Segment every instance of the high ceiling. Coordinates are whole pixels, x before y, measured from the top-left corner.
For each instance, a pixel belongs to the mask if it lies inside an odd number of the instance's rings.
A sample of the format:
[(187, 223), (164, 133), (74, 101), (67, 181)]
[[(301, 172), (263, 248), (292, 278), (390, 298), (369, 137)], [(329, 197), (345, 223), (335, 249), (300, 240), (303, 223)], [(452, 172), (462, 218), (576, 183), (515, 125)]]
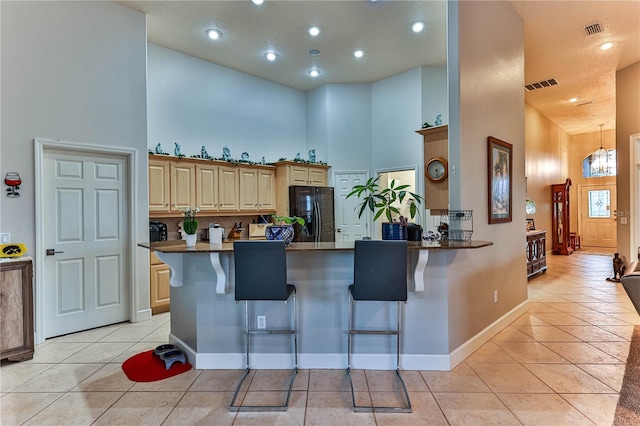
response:
[[(330, 83), (359, 83), (375, 81), (422, 65), (441, 65), (446, 63), (445, 1), (285, 1), (267, 0), (259, 7), (246, 0), (228, 1), (117, 1), (147, 14), (148, 40), (153, 43), (236, 70), (305, 91)], [(597, 131), (602, 123), (605, 130), (615, 128), (615, 71), (640, 60), (640, 1), (511, 1), (513, 7), (525, 22), (525, 84), (556, 78), (558, 85), (524, 93), (526, 101), (568, 133), (575, 134)], [(585, 36), (584, 27), (598, 22), (603, 32)], [(207, 39), (206, 29), (219, 29), (223, 36), (217, 41)], [(412, 33), (409, 26), (416, 21), (425, 22), (425, 29), (419, 33)], [(268, 49), (280, 55), (275, 62), (268, 62), (263, 55)], [(320, 36), (312, 37), (305, 30), (314, 25), (321, 27)], [(613, 41), (613, 48), (602, 52), (598, 47), (605, 41)], [(351, 53), (356, 49), (364, 49), (364, 57), (356, 60)], [(319, 77), (311, 78), (307, 72), (314, 67), (320, 71)], [(581, 98), (575, 103), (569, 103), (568, 99), (575, 96)], [(309, 55), (310, 49), (319, 49), (319, 55)]]

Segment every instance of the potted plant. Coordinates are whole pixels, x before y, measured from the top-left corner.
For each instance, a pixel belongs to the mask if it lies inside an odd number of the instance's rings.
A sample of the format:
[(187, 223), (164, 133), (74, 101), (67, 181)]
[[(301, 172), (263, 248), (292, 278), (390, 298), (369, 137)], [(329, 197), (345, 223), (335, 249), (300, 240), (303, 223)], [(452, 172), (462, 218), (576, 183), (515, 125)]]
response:
[[(410, 186), (405, 184), (396, 186), (395, 179), (392, 180), (388, 188), (381, 189), (378, 182), (380, 175), (376, 178), (369, 178), (365, 184), (361, 185), (355, 185), (346, 198), (354, 196), (362, 199), (362, 203), (357, 206), (359, 219), (367, 208), (374, 213), (374, 221), (384, 215), (388, 222), (383, 222), (382, 227), (382, 239), (405, 239), (406, 220), (399, 222), (394, 222), (394, 215), (400, 215), (400, 211), (396, 203), (402, 203), (408, 195), (409, 213), (412, 220), (418, 212), (418, 205), (425, 199), (418, 194), (405, 190)], [(404, 219), (401, 215), (399, 219)]]
[(195, 247), (197, 238), (196, 231), (197, 233), (198, 223), (195, 217), (196, 213), (200, 211), (200, 207), (193, 207), (188, 206), (186, 207), (177, 207), (183, 214), (184, 218), (182, 224), (182, 228), (185, 234), (185, 238), (187, 247)]
[(271, 214), (272, 225), (267, 226), (265, 230), (265, 236), (267, 240), (283, 240), (287, 246), (289, 245), (293, 239), (294, 235), (294, 230), (293, 225), (298, 223), (301, 227), (305, 224), (305, 220), (303, 218), (295, 216), (279, 216), (274, 213)]

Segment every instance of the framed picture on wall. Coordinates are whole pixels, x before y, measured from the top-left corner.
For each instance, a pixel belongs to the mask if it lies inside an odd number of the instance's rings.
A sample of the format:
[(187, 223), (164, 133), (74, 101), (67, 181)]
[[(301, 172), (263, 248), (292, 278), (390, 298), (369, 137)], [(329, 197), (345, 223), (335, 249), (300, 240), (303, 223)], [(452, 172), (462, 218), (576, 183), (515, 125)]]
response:
[(526, 221), (526, 229), (527, 231), (531, 231), (535, 230), (535, 228), (534, 219), (531, 219), (527, 218)]
[(489, 197), (488, 202), (489, 224), (512, 222), (512, 145), (491, 136), (488, 139), (488, 191)]

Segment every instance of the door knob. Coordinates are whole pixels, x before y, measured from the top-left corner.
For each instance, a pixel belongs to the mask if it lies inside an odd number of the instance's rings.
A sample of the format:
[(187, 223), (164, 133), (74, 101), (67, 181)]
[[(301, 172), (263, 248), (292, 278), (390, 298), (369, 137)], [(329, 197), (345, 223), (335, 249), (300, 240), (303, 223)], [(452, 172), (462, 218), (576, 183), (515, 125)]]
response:
[(339, 233), (341, 233), (341, 228), (337, 228), (336, 231)]
[(46, 249), (46, 255), (48, 256), (55, 255), (57, 253), (65, 253), (62, 251), (55, 251), (55, 249)]

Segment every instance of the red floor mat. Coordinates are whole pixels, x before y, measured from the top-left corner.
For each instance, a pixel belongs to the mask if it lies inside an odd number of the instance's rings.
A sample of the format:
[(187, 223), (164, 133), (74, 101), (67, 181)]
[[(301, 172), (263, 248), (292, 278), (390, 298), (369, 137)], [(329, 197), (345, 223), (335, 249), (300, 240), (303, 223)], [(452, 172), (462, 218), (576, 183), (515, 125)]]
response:
[(174, 376), (190, 370), (192, 367), (189, 363), (183, 364), (179, 362), (174, 362), (168, 371), (166, 368), (165, 362), (153, 354), (154, 350), (150, 350), (131, 357), (122, 364), (122, 369), (130, 380), (138, 382), (148, 382), (160, 380)]

